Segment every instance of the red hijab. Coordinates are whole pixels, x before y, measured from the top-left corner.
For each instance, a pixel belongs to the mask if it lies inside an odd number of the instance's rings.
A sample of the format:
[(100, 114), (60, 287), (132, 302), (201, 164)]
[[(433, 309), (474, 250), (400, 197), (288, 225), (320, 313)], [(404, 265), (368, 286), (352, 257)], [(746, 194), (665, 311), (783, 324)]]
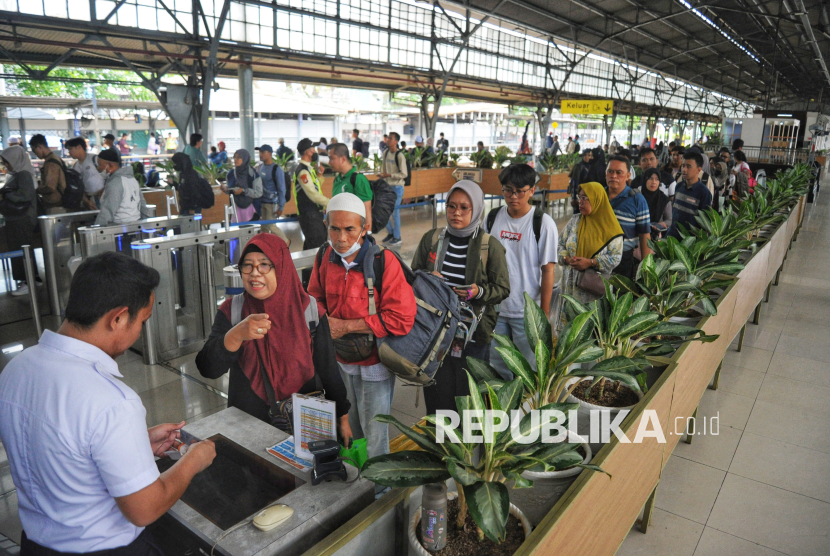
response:
[[(277, 281), (276, 291), (267, 299), (259, 300), (245, 292), (242, 318), (255, 314), (267, 313), (271, 321), (271, 328), (264, 338), (243, 343), (240, 353), (239, 363), (253, 390), (264, 401), (268, 401), (259, 366), (263, 365), (274, 389), (276, 399), (281, 400), (296, 392), (314, 376), (311, 339), (304, 313), (310, 302), (308, 295), (303, 289), (286, 243), (276, 236), (268, 233), (260, 233), (248, 242), (239, 259), (240, 264), (255, 245), (273, 263)], [(220, 310), (231, 320), (231, 298), (221, 305)]]

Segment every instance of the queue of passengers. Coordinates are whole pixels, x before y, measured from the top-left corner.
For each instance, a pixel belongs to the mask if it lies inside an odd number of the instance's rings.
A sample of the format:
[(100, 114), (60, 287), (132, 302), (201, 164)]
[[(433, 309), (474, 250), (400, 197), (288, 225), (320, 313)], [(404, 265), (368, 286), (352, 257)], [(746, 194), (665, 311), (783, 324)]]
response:
[[(151, 315), (159, 273), (122, 254), (106, 253), (84, 260), (73, 277), (65, 319), (57, 333), (46, 331), (38, 344), (15, 357), (0, 375), (0, 433), (18, 492), (24, 551), (33, 555), (106, 551), (113, 555), (158, 553), (143, 528), (168, 510), (183, 493), (193, 476), (211, 464), (216, 451), (209, 439), (195, 444), (171, 469), (160, 475), (152, 459), (177, 443), (184, 422), (144, 427), (145, 411), (138, 396), (121, 381), (116, 358), (138, 339), (142, 323)], [(389, 250), (376, 251), (370, 228), (372, 190), (351, 165), (349, 148), (337, 143), (327, 146), (327, 155), (338, 174), (332, 198), (323, 196), (313, 158), (318, 146), (305, 138), (298, 144), (299, 164), (289, 182), (298, 206), (307, 248), (319, 249), (305, 288), (295, 269), (286, 240), (266, 230), (249, 241), (237, 260), (244, 291), (219, 306), (209, 338), (195, 360), (201, 375), (215, 379), (229, 372), (228, 404), (280, 429), (291, 431), (282, 409), (292, 394), (322, 391), (335, 403), (338, 437), (347, 446), (352, 438), (366, 438), (369, 458), (389, 452), (388, 426), (374, 421), (375, 415), (390, 414), (396, 379), (378, 358), (377, 338), (408, 335), (415, 322), (417, 303), (399, 258)], [(424, 393), (428, 412), (455, 408), (455, 397), (470, 394), (464, 366), (468, 355), (489, 361), (506, 380), (513, 376), (494, 349), (493, 333), (509, 336), (533, 367), (535, 359), (523, 325), (523, 293), (527, 293), (559, 329), (562, 293), (587, 302), (600, 296), (589, 275), (636, 272), (637, 260), (650, 253), (646, 240), (677, 235), (678, 225), (694, 226), (694, 215), (711, 204), (711, 194), (703, 179), (703, 156), (693, 149), (683, 153), (678, 181), (670, 182), (656, 167), (656, 161), (641, 151), (639, 191), (630, 184), (631, 162), (624, 156), (612, 155), (605, 166), (604, 186), (596, 180), (577, 184), (577, 210), (560, 235), (552, 217), (530, 204), (536, 189), (536, 172), (527, 164), (510, 165), (498, 174), (505, 203), (485, 214), (484, 192), (474, 181), (459, 181), (448, 191), (444, 225), (422, 235), (410, 266), (440, 276), (479, 316), (480, 324), (462, 352), (448, 354)], [(245, 149), (235, 151), (227, 191), (241, 204), (259, 194), (261, 205), (274, 204), (274, 216), (284, 209), (279, 196), (286, 183), (272, 169), (271, 149), (259, 148), (263, 166), (255, 172)], [(34, 224), (35, 172), (25, 151), (18, 145), (0, 153), (10, 175), (3, 203), (30, 203), (20, 218), (30, 229)], [(106, 174), (101, 205), (108, 205), (107, 188), (129, 190), (116, 158), (105, 151), (98, 155), (98, 165)], [(406, 165), (398, 161), (398, 134), (388, 134), (381, 177), (401, 182), (406, 176)], [(185, 182), (194, 178), (190, 158), (182, 152), (174, 157)], [(368, 264), (380, 269), (380, 283), (370, 292), (362, 275)], [(278, 196), (262, 198), (269, 173)], [(554, 284), (555, 264), (563, 266), (560, 281)], [(400, 238), (399, 223), (392, 223), (392, 238)], [(56, 457), (55, 445), (73, 458)], [(80, 151), (72, 156), (85, 163)]]

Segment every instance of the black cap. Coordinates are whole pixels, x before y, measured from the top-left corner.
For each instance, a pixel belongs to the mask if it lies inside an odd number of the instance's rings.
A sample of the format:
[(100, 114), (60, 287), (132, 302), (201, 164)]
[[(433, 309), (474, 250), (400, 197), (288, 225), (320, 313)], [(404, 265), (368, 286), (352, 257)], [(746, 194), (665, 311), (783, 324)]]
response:
[(305, 151), (313, 147), (313, 144), (311, 140), (307, 138), (303, 138), (298, 144), (297, 149), (301, 157)]
[(104, 160), (110, 162), (119, 162), (119, 158), (118, 154), (115, 150), (111, 149), (104, 149), (98, 156), (99, 159)]
[(265, 151), (273, 153), (273, 149), (270, 145), (266, 144), (264, 144), (258, 148), (258, 150), (263, 151)]

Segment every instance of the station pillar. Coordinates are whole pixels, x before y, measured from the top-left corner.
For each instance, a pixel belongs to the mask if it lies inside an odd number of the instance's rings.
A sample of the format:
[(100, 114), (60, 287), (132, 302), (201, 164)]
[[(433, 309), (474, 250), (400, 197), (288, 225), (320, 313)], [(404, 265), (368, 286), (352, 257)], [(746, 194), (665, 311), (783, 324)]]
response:
[(2, 137), (2, 146), (4, 149), (9, 147), (10, 129), (6, 106), (0, 106), (0, 134)]
[(243, 57), (243, 61), (248, 62), (240, 64), (238, 68), (240, 119), (240, 128), (241, 146), (249, 152), (253, 158), (255, 145), (254, 132), (253, 79), (253, 72), (250, 63), (250, 57)]

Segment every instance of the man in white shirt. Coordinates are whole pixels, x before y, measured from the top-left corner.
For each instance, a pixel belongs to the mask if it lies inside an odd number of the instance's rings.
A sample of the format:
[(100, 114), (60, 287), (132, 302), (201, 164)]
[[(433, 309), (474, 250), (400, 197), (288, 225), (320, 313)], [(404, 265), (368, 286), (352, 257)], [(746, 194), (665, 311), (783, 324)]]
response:
[(216, 454), (212, 441), (194, 443), (177, 463), (161, 476), (153, 459), (174, 446), (185, 423), (163, 424), (146, 430), (146, 413), (139, 396), (122, 381), (115, 359), (138, 339), (144, 322), (150, 317), (154, 303), (153, 291), (160, 281), (158, 272), (121, 253), (105, 253), (83, 261), (73, 277), (65, 319), (57, 333), (45, 331), (38, 344), (17, 355), (0, 374), (0, 436), (7, 453), (18, 496), (19, 514), (24, 529), (20, 555), (49, 556), (107, 551), (110, 556), (154, 556), (160, 553), (143, 528), (157, 520), (179, 499), (195, 475), (210, 465)]
[(87, 143), (85, 139), (81, 137), (76, 137), (69, 140), (65, 143), (69, 156), (77, 161), (73, 166), (74, 170), (80, 173), (84, 184), (84, 206), (91, 210), (97, 210), (99, 200), (104, 188), (104, 179), (97, 167), (97, 156), (87, 153)]
[[(505, 168), (499, 175), (506, 206), (493, 209), (487, 217), (486, 230), (500, 241), (505, 248), (511, 287), (509, 297), (500, 304), (500, 310), (494, 332), (510, 338), (529, 363), (535, 368), (535, 346), (530, 346), (524, 327), (524, 292), (540, 305), (548, 318), (554, 283), (555, 264), (557, 260), (558, 232), (555, 223), (551, 217), (531, 205), (530, 200), (535, 192), (536, 173), (528, 164), (517, 164)], [(506, 381), (512, 379), (512, 373), (495, 350), (498, 345), (494, 339), (491, 348), (490, 363)]]

